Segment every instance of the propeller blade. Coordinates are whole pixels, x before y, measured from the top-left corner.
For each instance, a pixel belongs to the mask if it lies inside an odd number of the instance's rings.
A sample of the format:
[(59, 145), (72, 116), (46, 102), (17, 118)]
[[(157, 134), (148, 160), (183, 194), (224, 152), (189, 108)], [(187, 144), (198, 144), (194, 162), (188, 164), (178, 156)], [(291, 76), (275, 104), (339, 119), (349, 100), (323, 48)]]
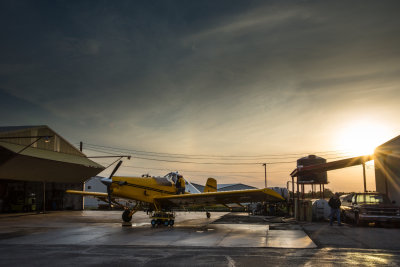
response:
[(107, 189), (108, 199), (109, 209), (113, 208), (112, 207), (111, 198), (111, 194), (110, 185), (107, 185)]
[(118, 163), (113, 170), (109, 177), (111, 180), (112, 177), (119, 168), (121, 166), (122, 162), (122, 160), (118, 162)]
[(106, 184), (107, 188), (108, 200), (109, 208), (110, 210), (112, 206), (111, 199), (111, 189), (110, 187), (112, 183), (112, 179), (113, 175), (114, 175), (121, 165), (122, 164), (122, 160), (120, 160), (111, 173), (108, 179), (102, 179), (102, 181), (105, 185)]

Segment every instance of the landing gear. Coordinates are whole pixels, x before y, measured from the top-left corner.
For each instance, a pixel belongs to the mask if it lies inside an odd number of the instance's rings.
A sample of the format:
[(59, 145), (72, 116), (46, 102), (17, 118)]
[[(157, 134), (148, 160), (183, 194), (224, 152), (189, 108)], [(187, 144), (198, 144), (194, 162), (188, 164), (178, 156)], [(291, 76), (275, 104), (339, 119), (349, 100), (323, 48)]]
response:
[(124, 210), (124, 211), (122, 215), (122, 218), (124, 222), (130, 222), (132, 219), (132, 215), (130, 213), (132, 212), (128, 209)]
[(137, 203), (132, 209), (126, 208), (122, 214), (122, 218), (124, 222), (130, 222), (132, 219), (132, 215), (137, 212), (140, 207), (139, 203)]
[(173, 226), (174, 224), (175, 215), (173, 212), (169, 212), (157, 211), (156, 212), (152, 212), (150, 215), (151, 221), (151, 225), (154, 229), (154, 227), (163, 225), (166, 226)]
[(210, 218), (211, 216), (210, 212), (207, 211), (206, 214), (207, 218)]

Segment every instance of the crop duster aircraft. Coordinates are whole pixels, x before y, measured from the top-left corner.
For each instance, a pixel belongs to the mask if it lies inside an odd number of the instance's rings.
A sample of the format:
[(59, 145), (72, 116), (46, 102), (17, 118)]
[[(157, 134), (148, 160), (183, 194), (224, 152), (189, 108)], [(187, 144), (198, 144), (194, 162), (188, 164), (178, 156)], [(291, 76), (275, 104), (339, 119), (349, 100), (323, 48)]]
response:
[[(125, 208), (121, 218), (126, 222), (130, 222), (134, 213), (140, 210), (150, 212), (151, 224), (153, 227), (157, 225), (173, 226), (175, 217), (173, 210), (180, 207), (203, 206), (205, 207), (220, 204), (227, 206), (227, 204), (235, 204), (254, 202), (260, 202), (264, 201), (275, 202), (286, 201), (283, 197), (273, 190), (268, 188), (217, 192), (217, 181), (213, 178), (208, 178), (203, 194), (187, 181), (185, 181), (185, 193), (177, 195), (177, 186), (178, 174), (173, 172), (168, 174), (163, 177), (135, 177), (113, 176), (123, 161), (120, 161), (114, 169), (109, 177), (100, 180), (107, 186), (107, 193), (67, 190), (66, 193), (95, 197), (103, 201), (108, 202), (109, 206), (113, 204)], [(124, 205), (116, 201), (116, 199), (126, 199), (135, 201), (135, 205), (130, 206)], [(206, 214), (209, 219), (210, 215), (207, 210)], [(198, 193), (190, 193), (194, 191)]]

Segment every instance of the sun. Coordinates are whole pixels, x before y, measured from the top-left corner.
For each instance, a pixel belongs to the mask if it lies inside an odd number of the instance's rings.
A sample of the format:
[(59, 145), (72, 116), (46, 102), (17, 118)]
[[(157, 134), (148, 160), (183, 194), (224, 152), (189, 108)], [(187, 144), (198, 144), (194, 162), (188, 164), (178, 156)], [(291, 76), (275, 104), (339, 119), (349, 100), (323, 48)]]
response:
[(361, 120), (350, 123), (342, 128), (338, 136), (338, 141), (337, 139), (339, 149), (349, 153), (352, 156), (357, 156), (373, 154), (376, 147), (385, 142), (389, 140), (391, 135), (386, 126), (380, 123), (369, 120)]

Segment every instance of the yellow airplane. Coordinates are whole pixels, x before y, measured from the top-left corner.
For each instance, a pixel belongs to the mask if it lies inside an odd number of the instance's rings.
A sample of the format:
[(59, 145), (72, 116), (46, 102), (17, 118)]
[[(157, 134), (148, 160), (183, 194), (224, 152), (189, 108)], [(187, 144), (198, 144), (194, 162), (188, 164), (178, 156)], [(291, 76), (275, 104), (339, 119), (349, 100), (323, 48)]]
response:
[[(95, 197), (103, 201), (108, 202), (110, 207), (113, 204), (125, 208), (122, 217), (123, 221), (130, 222), (134, 213), (140, 210), (150, 212), (151, 224), (153, 227), (157, 225), (173, 226), (175, 217), (174, 208), (183, 207), (204, 206), (204, 207), (221, 204), (229, 208), (226, 204), (235, 204), (266, 201), (273, 202), (286, 201), (281, 195), (273, 190), (268, 188), (231, 191), (217, 192), (217, 181), (213, 178), (208, 178), (205, 188), (203, 193), (199, 192), (190, 182), (185, 181), (184, 194), (177, 194), (179, 187), (179, 180), (184, 178), (177, 173), (172, 172), (162, 177), (135, 177), (113, 176), (123, 161), (120, 161), (112, 172), (109, 178), (104, 178), (101, 180), (107, 187), (107, 193), (71, 190), (67, 190), (66, 193)], [(131, 207), (123, 205), (116, 200), (121, 198), (135, 201), (135, 205)], [(210, 215), (207, 210), (206, 214), (209, 219)]]

